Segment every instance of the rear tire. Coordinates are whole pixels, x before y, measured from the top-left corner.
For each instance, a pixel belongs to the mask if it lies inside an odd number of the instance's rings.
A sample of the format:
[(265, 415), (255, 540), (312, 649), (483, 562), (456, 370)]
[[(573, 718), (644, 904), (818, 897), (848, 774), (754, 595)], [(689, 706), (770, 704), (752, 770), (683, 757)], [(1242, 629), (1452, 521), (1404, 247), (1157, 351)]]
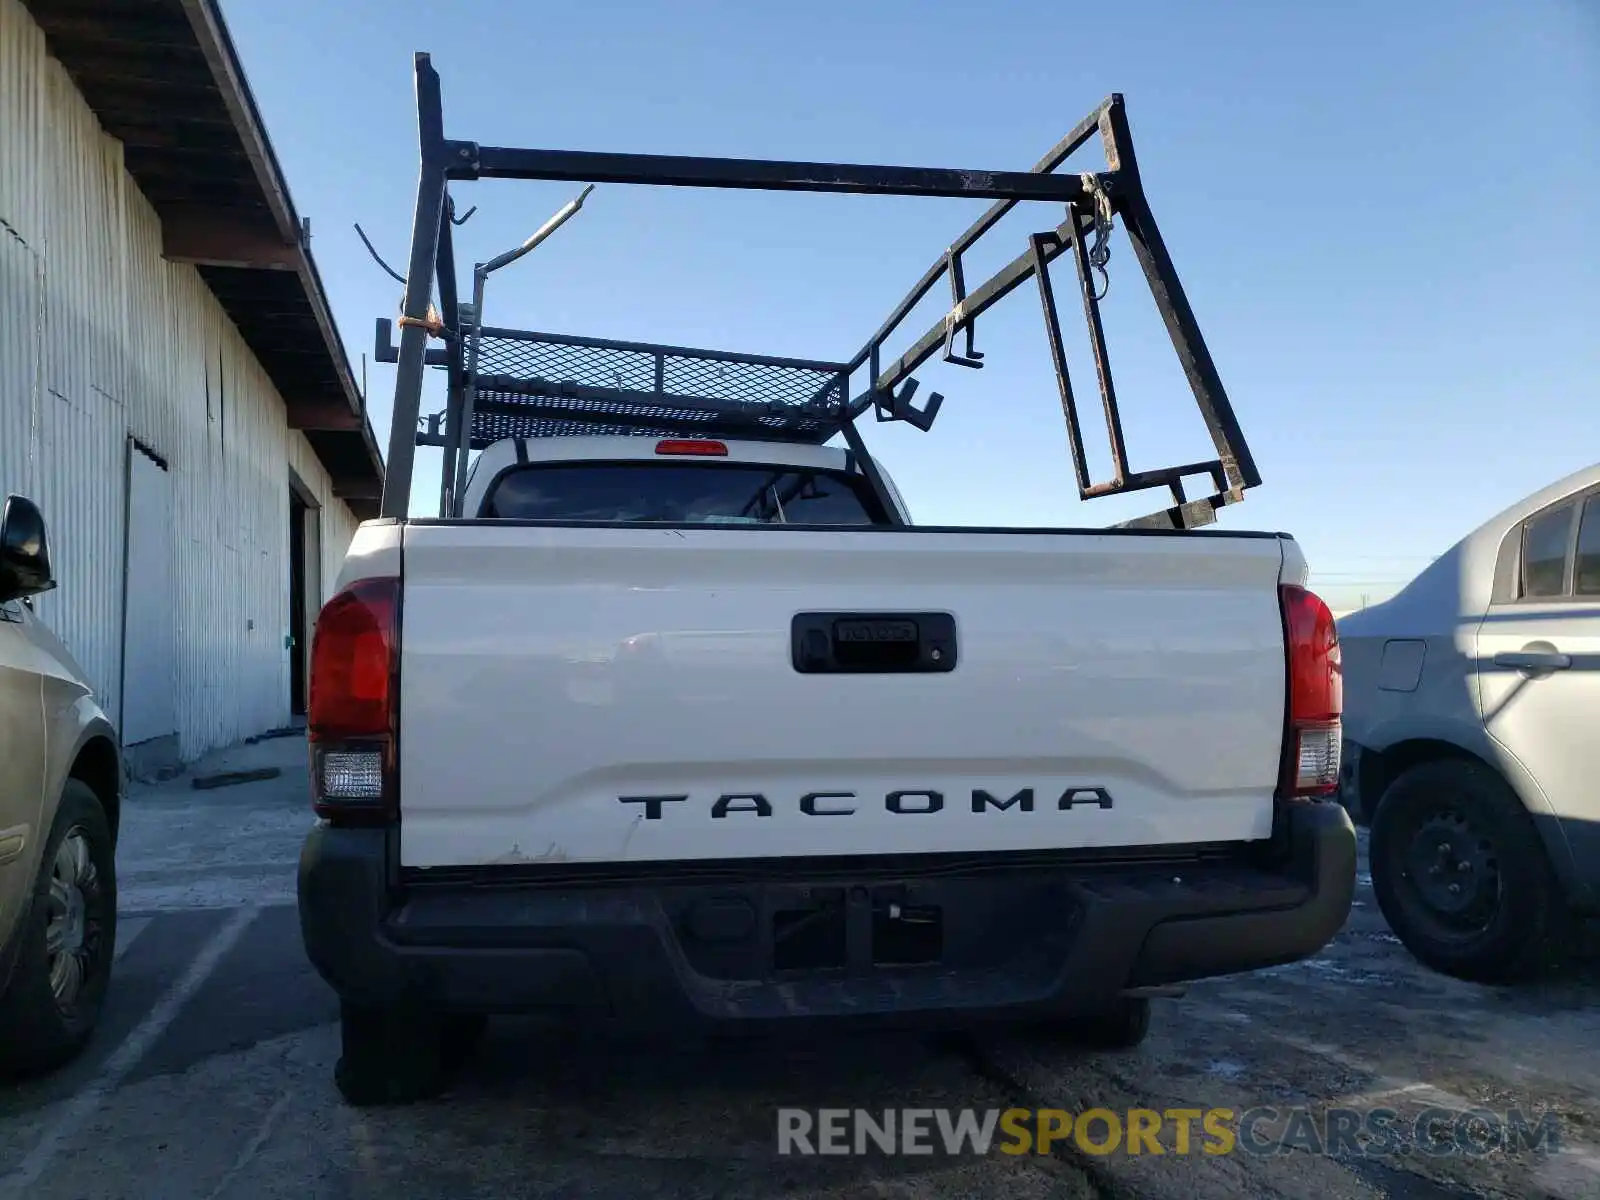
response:
[(457, 1048), (449, 1035), (450, 1024), (442, 1014), (360, 1006), (341, 1002), (341, 1055), (335, 1069), (335, 1084), (346, 1101), (356, 1107), (409, 1104), (439, 1096), (447, 1089)]
[(487, 1031), (488, 1019), (485, 1014), (450, 1014), (444, 1017), (444, 1059), (447, 1070), (454, 1072), (467, 1065), (474, 1057)]
[(1370, 843), (1370, 865), (1374, 892), (1384, 916), (1400, 940), (1419, 961), (1444, 974), (1474, 982), (1514, 982), (1535, 978), (1555, 964), (1570, 918), (1532, 818), (1504, 780), (1483, 764), (1456, 759), (1423, 763), (1402, 773), (1383, 794), (1372, 820)]
[(1119, 997), (1109, 1009), (1097, 1013), (1054, 1020), (1048, 1025), (1048, 1035), (1052, 1041), (1088, 1049), (1113, 1051), (1137, 1048), (1146, 1038), (1150, 1029), (1151, 1011), (1150, 1000), (1146, 997)]
[(79, 1055), (92, 1037), (107, 993), (115, 954), (117, 901), (114, 839), (102, 805), (92, 790), (78, 779), (67, 780), (44, 851), (28, 911), (17, 931), (17, 956), (5, 993), (0, 996), (0, 1075), (31, 1075), (55, 1070)]
[(1084, 1044), (1094, 1048), (1109, 1050), (1133, 1049), (1143, 1043), (1149, 1032), (1151, 1016), (1150, 999), (1143, 997), (1122, 997), (1108, 1012), (1097, 1015), (1088, 1022), (1082, 1033)]

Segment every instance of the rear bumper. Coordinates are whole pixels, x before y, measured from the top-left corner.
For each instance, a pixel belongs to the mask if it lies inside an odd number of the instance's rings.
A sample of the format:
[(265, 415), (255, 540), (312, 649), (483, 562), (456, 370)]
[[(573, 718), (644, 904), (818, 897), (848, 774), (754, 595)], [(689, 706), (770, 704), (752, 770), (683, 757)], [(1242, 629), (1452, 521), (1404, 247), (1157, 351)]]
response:
[(1099, 1011), (1128, 989), (1159, 987), (1295, 961), (1317, 953), (1348, 917), (1355, 878), (1356, 840), (1348, 814), (1336, 803), (1296, 805), (1286, 812), (1284, 852), (1270, 870), (1199, 856), (1187, 862), (1006, 864), (938, 873), (885, 863), (804, 878), (783, 877), (670, 877), (628, 884), (569, 881), (558, 885), (496, 875), (396, 890), (387, 883), (385, 833), (318, 826), (303, 845), (299, 878), (300, 921), (309, 959), (338, 994), (354, 1003), (493, 1013), (534, 1012), (591, 1016), (627, 1025), (754, 1027), (790, 1019), (967, 1021), (1055, 1016)]

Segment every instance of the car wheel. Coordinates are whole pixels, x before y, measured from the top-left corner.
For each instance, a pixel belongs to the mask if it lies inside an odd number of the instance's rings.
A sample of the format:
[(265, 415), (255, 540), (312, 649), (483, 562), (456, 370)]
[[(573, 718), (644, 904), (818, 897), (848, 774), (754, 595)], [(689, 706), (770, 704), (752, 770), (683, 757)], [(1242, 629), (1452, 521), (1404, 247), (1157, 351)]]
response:
[(1141, 1044), (1148, 1035), (1151, 1017), (1150, 999), (1143, 997), (1119, 997), (1108, 1010), (1080, 1016), (1052, 1019), (1043, 1030), (1048, 1040), (1068, 1046), (1099, 1050), (1132, 1049)]
[(47, 843), (28, 912), (17, 934), (21, 940), (7, 991), (0, 998), (0, 1070), (8, 1074), (31, 1074), (51, 1070), (78, 1056), (93, 1035), (110, 981), (115, 950), (117, 905), (114, 842), (103, 807), (89, 786), (75, 779), (68, 779)]
[(437, 1097), (445, 1091), (455, 1070), (469, 1057), (486, 1024), (483, 1018), (409, 1010), (365, 1007), (344, 1001), (341, 1005), (341, 1056), (335, 1068), (335, 1083), (343, 1098), (353, 1106), (403, 1105)]
[(444, 1062), (447, 1070), (454, 1071), (467, 1065), (475, 1056), (488, 1029), (488, 1017), (482, 1014), (450, 1014), (444, 1018), (445, 1023), (443, 1033)]
[(1079, 1033), (1079, 1040), (1093, 1048), (1113, 1050), (1135, 1048), (1145, 1040), (1150, 1029), (1151, 1009), (1150, 999), (1143, 997), (1123, 997), (1118, 1000), (1110, 1010), (1096, 1015), (1084, 1022)]
[(1477, 763), (1455, 760), (1422, 764), (1403, 773), (1383, 794), (1371, 825), (1370, 864), (1373, 887), (1382, 913), (1403, 944), (1425, 965), (1458, 978), (1481, 982), (1511, 982), (1535, 977), (1553, 963), (1566, 922), (1564, 905), (1533, 821), (1509, 786), (1489, 768)]

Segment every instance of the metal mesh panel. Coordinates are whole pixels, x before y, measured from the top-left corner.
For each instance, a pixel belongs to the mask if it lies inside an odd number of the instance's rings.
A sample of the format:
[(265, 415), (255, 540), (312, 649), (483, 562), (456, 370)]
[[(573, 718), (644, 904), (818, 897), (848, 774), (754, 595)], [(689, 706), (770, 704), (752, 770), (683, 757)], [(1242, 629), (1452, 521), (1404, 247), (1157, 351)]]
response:
[(581, 434), (668, 436), (689, 432), (710, 436), (824, 442), (838, 430), (845, 398), (845, 379), (837, 366), (641, 345), (554, 340), (551, 336), (488, 329), (479, 337), (477, 367), (478, 393), (471, 434), (474, 449), (508, 437), (539, 437)]

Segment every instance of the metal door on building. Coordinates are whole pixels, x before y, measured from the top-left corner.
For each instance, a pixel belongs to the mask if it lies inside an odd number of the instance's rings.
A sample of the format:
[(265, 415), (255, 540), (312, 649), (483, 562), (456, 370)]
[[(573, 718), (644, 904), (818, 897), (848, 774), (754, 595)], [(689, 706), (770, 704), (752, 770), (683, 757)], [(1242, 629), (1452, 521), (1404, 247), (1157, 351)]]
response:
[(176, 587), (173, 544), (174, 511), (172, 477), (165, 461), (135, 440), (129, 441), (123, 688), (121, 731), (125, 747), (176, 735)]

